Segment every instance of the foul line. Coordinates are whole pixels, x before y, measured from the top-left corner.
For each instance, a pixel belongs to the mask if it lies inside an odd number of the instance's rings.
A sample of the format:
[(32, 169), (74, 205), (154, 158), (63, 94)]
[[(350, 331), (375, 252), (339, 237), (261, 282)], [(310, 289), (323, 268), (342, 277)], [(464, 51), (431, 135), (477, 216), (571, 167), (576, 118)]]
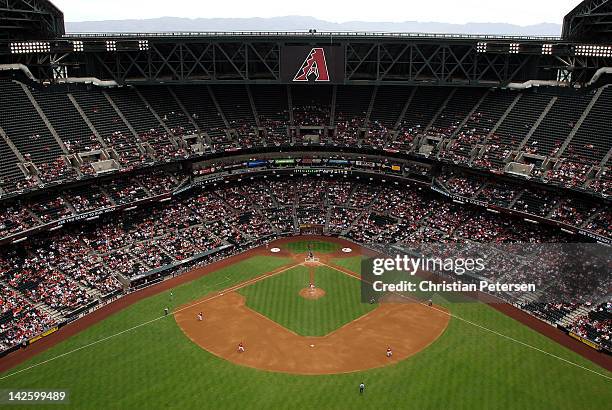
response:
[[(390, 292), (403, 298), (410, 299), (421, 305), (426, 306), (432, 309), (469, 324), (473, 326), (494, 334), (527, 347), (574, 366), (590, 372), (609, 380), (612, 380), (612, 377), (606, 375), (595, 370), (590, 369), (586, 367), (546, 351), (522, 341), (494, 330), (470, 321), (457, 315), (427, 304), (413, 297), (408, 296), (395, 292)], [(363, 279), (352, 272), (348, 272), (338, 267), (321, 262), (319, 262), (323, 265), (363, 282), (371, 284), (371, 283)]]
[(222, 290), (217, 294), (191, 304), (189, 304), (172, 312), (168, 315), (163, 315), (119, 332), (74, 349), (17, 371), (13, 372), (1, 377), (0, 380), (4, 380), (8, 378), (27, 371), (69, 355), (98, 344), (152, 323), (171, 316), (198, 305), (215, 299), (224, 295), (229, 292), (232, 292), (255, 283), (287, 271), (303, 264), (304, 263), (296, 264), (274, 271), (265, 274)]
[[(412, 300), (422, 305), (483, 330), (554, 358), (602, 377), (608, 380), (612, 380), (609, 376), (576, 363), (504, 334), (473, 322), (457, 315), (427, 304), (415, 298), (404, 295), (397, 292), (391, 292), (401, 297)], [(35, 368), (69, 355), (127, 333), (170, 316), (171, 315), (164, 315), (119, 332), (74, 349), (28, 367), (0, 377), (0, 381), (8, 378)], [(203, 303), (213, 300), (226, 294), (277, 275), (304, 264), (300, 263), (251, 279), (231, 287), (227, 288), (212, 296), (188, 305), (172, 312), (173, 315)], [(344, 274), (364, 282), (369, 283), (353, 273), (350, 273), (338, 267), (321, 262), (319, 263)]]

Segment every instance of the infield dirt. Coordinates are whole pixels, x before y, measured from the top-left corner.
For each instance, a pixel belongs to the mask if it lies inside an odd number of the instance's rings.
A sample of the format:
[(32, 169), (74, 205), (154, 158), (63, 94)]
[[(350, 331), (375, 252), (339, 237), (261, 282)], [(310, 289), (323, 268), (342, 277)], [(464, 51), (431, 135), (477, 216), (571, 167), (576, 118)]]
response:
[[(382, 304), (371, 312), (322, 337), (309, 337), (301, 336), (247, 307), (243, 296), (234, 291), (209, 300), (205, 300), (177, 313), (175, 319), (183, 331), (192, 341), (213, 354), (236, 364), (264, 370), (307, 375), (348, 373), (390, 365), (405, 359), (424, 349), (441, 335), (449, 322), (449, 314), (416, 303)], [(202, 321), (197, 321), (197, 313), (204, 310), (206, 319)], [(386, 357), (387, 346), (393, 349), (393, 358)], [(241, 342), (247, 351), (240, 353), (236, 348)]]

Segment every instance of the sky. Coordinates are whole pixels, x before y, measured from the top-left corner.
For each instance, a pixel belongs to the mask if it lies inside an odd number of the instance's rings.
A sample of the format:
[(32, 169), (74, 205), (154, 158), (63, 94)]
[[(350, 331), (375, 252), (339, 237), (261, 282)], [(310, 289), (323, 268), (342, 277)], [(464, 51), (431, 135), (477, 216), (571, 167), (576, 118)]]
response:
[(337, 0), (237, 0), (225, 1), (203, 0), (50, 0), (64, 12), (65, 20), (70, 22), (100, 20), (144, 19), (162, 17), (213, 18), (228, 18), (273, 17), (293, 15), (308, 16), (339, 23), (348, 21), (395, 22), (411, 21), (452, 23), (459, 24), (478, 22), (509, 23), (523, 26), (541, 23), (561, 23), (563, 16), (576, 6), (581, 0), (414, 0), (341, 1)]

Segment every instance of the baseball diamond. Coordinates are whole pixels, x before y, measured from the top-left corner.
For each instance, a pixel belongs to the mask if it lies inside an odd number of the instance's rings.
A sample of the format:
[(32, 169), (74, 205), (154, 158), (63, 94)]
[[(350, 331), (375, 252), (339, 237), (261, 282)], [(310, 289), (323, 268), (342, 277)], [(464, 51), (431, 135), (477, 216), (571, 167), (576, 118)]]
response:
[[(323, 311), (318, 311), (314, 301), (301, 301), (295, 289), (307, 279), (298, 266), (272, 275), (267, 279), (251, 284), (237, 291), (223, 292), (185, 306), (176, 316), (177, 323), (190, 339), (211, 353), (235, 363), (256, 368), (296, 374), (331, 374), (351, 372), (384, 366), (404, 359), (425, 348), (441, 335), (451, 317), (443, 310), (429, 308), (419, 303), (384, 304), (373, 310), (359, 302), (359, 286), (353, 286), (352, 291), (340, 282), (357, 283), (357, 278), (332, 269), (318, 273), (317, 286), (326, 285), (326, 301), (331, 306)], [(380, 353), (381, 346), (396, 345), (396, 354), (392, 362)], [(249, 355), (237, 354), (234, 348), (238, 340), (249, 346)], [(352, 308), (359, 316), (352, 319), (348, 317), (343, 323), (341, 313)], [(205, 324), (193, 319), (199, 310), (207, 311)], [(331, 317), (335, 321), (328, 326), (317, 322)], [(344, 303), (338, 298), (349, 298)], [(323, 281), (322, 276), (332, 276)], [(250, 303), (251, 298), (260, 303)]]

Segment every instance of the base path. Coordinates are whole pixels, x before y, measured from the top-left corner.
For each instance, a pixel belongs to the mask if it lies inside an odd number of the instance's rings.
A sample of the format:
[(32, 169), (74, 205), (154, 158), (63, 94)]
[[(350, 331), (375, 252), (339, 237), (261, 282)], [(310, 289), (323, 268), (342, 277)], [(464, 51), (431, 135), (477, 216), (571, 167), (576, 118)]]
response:
[[(426, 348), (444, 332), (449, 321), (449, 314), (415, 303), (383, 304), (371, 312), (322, 337), (309, 337), (301, 336), (247, 307), (243, 296), (233, 291), (197, 304), (176, 314), (175, 319), (183, 331), (192, 341), (213, 354), (236, 364), (269, 371), (308, 375), (348, 373), (394, 364)], [(204, 311), (205, 321), (197, 321), (197, 313)], [(236, 347), (243, 342), (246, 351), (240, 354)], [(393, 349), (393, 358), (386, 357), (387, 346)]]

